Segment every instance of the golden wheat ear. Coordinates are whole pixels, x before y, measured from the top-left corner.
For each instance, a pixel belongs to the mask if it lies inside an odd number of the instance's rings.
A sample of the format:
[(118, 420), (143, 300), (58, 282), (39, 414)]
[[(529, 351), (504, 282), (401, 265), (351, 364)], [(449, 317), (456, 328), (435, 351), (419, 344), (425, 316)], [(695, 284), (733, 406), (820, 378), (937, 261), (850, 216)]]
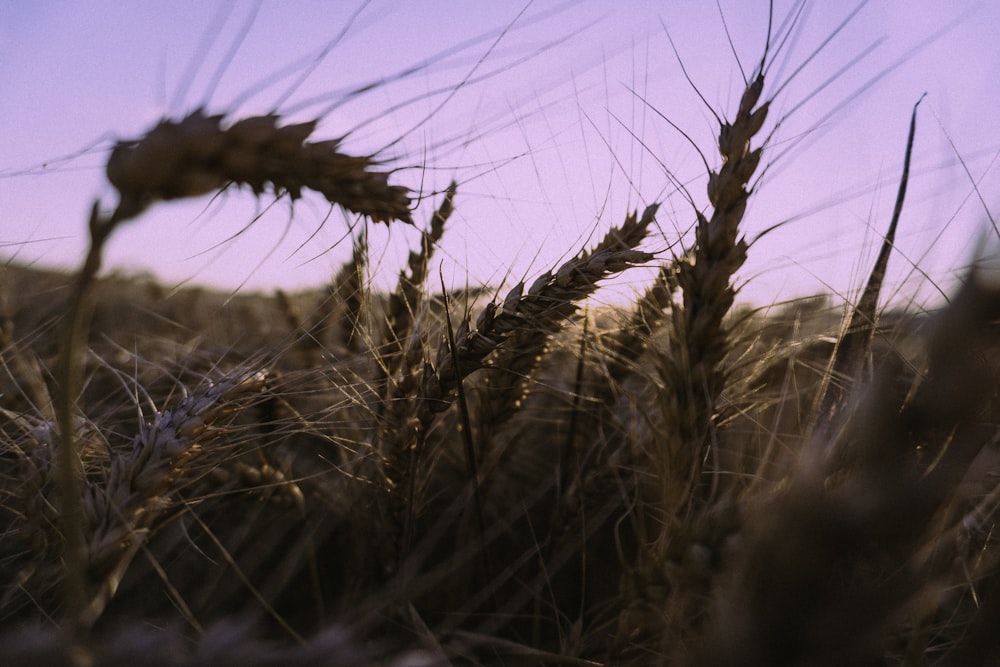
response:
[(409, 189), (388, 184), (389, 172), (371, 170), (377, 163), (372, 156), (352, 156), (340, 152), (341, 139), (314, 142), (308, 141), (317, 124), (316, 120), (297, 124), (279, 125), (280, 116), (271, 114), (246, 118), (227, 124), (223, 115), (206, 115), (200, 108), (179, 121), (164, 119), (144, 136), (136, 140), (117, 142), (106, 165), (106, 175), (125, 201), (141, 202), (144, 206), (158, 200), (169, 200), (201, 195), (223, 189), (232, 183), (248, 186), (256, 195), (264, 192), (269, 184), (277, 194), (288, 194), (294, 201), (307, 189), (320, 193), (330, 202), (379, 222), (403, 221), (411, 224)]

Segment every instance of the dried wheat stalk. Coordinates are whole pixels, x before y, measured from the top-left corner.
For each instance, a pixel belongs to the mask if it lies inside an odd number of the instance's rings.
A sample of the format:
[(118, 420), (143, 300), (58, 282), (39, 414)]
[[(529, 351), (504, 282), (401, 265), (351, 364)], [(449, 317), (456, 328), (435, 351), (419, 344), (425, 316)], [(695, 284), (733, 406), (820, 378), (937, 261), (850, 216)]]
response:
[(278, 194), (287, 193), (293, 200), (301, 197), (303, 189), (313, 189), (332, 202), (381, 222), (400, 220), (411, 223), (407, 188), (388, 185), (388, 173), (368, 171), (375, 163), (371, 157), (356, 157), (339, 153), (340, 140), (308, 142), (317, 121), (279, 127), (277, 115), (250, 117), (224, 127), (222, 115), (210, 116), (198, 109), (179, 121), (163, 120), (141, 139), (117, 143), (106, 164), (107, 179), (119, 190), (120, 201), (112, 213), (102, 215), (98, 202), (93, 205), (89, 221), (90, 246), (71, 292), (62, 331), (59, 360), (55, 372), (58, 389), (55, 403), (61, 441), (58, 456), (59, 513), (67, 552), (66, 607), (70, 618), (82, 617), (84, 604), (82, 510), (83, 472), (75, 442), (74, 420), (76, 395), (82, 383), (83, 361), (79, 356), (91, 321), (93, 283), (101, 267), (104, 246), (119, 225), (139, 215), (153, 202), (199, 195), (222, 189), (233, 183), (248, 186), (258, 195), (269, 183)]

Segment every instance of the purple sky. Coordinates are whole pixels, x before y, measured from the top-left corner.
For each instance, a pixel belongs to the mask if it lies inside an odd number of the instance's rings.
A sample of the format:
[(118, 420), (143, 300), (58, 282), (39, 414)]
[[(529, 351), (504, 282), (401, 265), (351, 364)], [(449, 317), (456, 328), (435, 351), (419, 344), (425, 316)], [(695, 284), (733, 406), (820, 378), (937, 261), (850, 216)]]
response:
[[(453, 178), (460, 182), (457, 209), (439, 254), (445, 279), (455, 284), (514, 282), (552, 268), (634, 208), (660, 200), (662, 237), (650, 240), (651, 249), (666, 250), (694, 219), (688, 202), (671, 183), (684, 182), (700, 207), (705, 205), (703, 165), (698, 153), (660, 114), (691, 135), (713, 166), (714, 118), (684, 79), (663, 25), (669, 33), (689, 74), (715, 112), (731, 115), (741, 90), (741, 74), (715, 3), (696, 0), (550, 3), (513, 3), (380, 0), (368, 3), (65, 2), (3, 3), (0, 12), (0, 257), (49, 265), (76, 265), (85, 247), (85, 216), (95, 196), (111, 207), (116, 197), (103, 178), (103, 164), (115, 139), (137, 137), (163, 115), (178, 117), (201, 105), (238, 116), (278, 109), (298, 121), (323, 113), (354, 86), (391, 75), (479, 35), (485, 38), (433, 60), (426, 70), (387, 83), (323, 116), (316, 138), (333, 138), (364, 123), (347, 141), (346, 148), (366, 153), (398, 140), (384, 155), (407, 167), (397, 181), (428, 193), (442, 188)], [(800, 72), (794, 75), (853, 8), (840, 3), (808, 2), (798, 28), (773, 62), (765, 95), (787, 82), (772, 108), (772, 119), (784, 118), (765, 157), (772, 159), (744, 222), (748, 239), (778, 222), (791, 221), (753, 246), (741, 277), (746, 298), (761, 304), (829, 289), (850, 296), (869, 269), (892, 211), (912, 106), (923, 92), (909, 194), (889, 277), (900, 298), (930, 299), (973, 254), (998, 212), (1000, 132), (995, 116), (1000, 107), (1000, 54), (994, 31), (1000, 23), (1000, 2), (945, 3), (934, 0), (873, 0)], [(319, 286), (350, 253), (346, 216), (309, 197), (294, 206), (232, 190), (220, 198), (159, 205), (113, 237), (106, 266), (151, 271), (172, 284), (183, 280), (235, 289)], [(721, 1), (739, 59), (748, 75), (759, 60), (766, 30), (767, 2)], [(370, 234), (376, 283), (390, 285), (417, 235), (410, 229), (372, 225)], [(354, 27), (289, 95), (313, 58), (330, 44), (357, 10)], [(431, 197), (414, 214), (424, 224), (440, 197)], [(240, 34), (244, 39), (225, 70), (217, 74)], [(780, 23), (792, 5), (780, 1), (775, 12)], [(267, 88), (270, 75), (283, 69), (290, 74)], [(265, 210), (248, 232), (226, 241)], [(811, 94), (846, 66), (835, 82)]]

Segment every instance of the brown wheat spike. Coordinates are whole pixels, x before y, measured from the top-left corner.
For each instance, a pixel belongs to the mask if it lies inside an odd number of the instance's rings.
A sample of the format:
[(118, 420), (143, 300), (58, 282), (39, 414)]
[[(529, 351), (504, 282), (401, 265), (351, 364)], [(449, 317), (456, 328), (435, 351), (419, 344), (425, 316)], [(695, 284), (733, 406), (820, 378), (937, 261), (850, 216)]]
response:
[[(457, 183), (452, 182), (446, 190), (442, 203), (432, 217), (430, 229), (421, 232), (420, 251), (409, 253), (407, 266), (408, 272), (400, 272), (396, 290), (390, 294), (386, 316), (387, 322), (387, 330), (384, 342), (393, 350), (402, 351), (404, 340), (408, 337), (415, 313), (421, 298), (423, 285), (427, 277), (428, 267), (436, 245), (442, 238), (444, 227), (454, 210), (454, 200), (457, 190)], [(392, 373), (392, 364), (388, 365)], [(391, 351), (387, 348), (386, 355)]]
[(207, 115), (200, 108), (178, 121), (164, 119), (140, 139), (118, 142), (107, 161), (107, 178), (118, 190), (123, 200), (138, 202), (144, 206), (156, 201), (196, 196), (223, 189), (232, 183), (248, 186), (255, 194), (261, 194), (270, 183), (277, 194), (286, 193), (294, 200), (300, 198), (304, 189), (314, 190), (333, 203), (378, 222), (404, 221), (411, 224), (409, 191), (403, 186), (388, 185), (389, 173), (369, 170), (377, 164), (372, 157), (346, 155), (340, 152), (341, 139), (313, 142), (307, 141), (319, 121), (280, 126), (280, 116), (272, 114), (247, 118), (225, 125), (223, 115)]
[(395, 290), (389, 297), (385, 316), (386, 322), (379, 368), (382, 392), (379, 407), (383, 412), (383, 417), (390, 430), (397, 428), (412, 411), (405, 407), (405, 399), (414, 397), (417, 387), (417, 374), (423, 361), (423, 338), (421, 332), (413, 330), (414, 320), (423, 297), (421, 290), (427, 276), (427, 269), (436, 244), (443, 235), (444, 226), (454, 209), (454, 200), (457, 184), (453, 182), (446, 192), (445, 199), (432, 218), (430, 231), (423, 231), (421, 235), (421, 251), (409, 253), (408, 264), (409, 274), (402, 270)]
[[(759, 74), (744, 92), (735, 120), (722, 126), (718, 145), (723, 161), (720, 171), (709, 175), (708, 195), (714, 211), (709, 220), (699, 212), (694, 251), (679, 265), (676, 279), (682, 295), (683, 307), (673, 311), (674, 335), (671, 339), (671, 352), (665, 371), (677, 404), (677, 418), (662, 458), (656, 464), (664, 475), (663, 507), (676, 516), (678, 500), (704, 498), (707, 492), (701, 481), (701, 468), (724, 380), (721, 363), (728, 350), (727, 334), (723, 321), (733, 302), (735, 291), (729, 280), (746, 259), (747, 243), (737, 237), (749, 195), (747, 185), (760, 161), (762, 148), (751, 150), (750, 143), (765, 121), (769, 105), (766, 101), (757, 107), (764, 83), (763, 74)], [(677, 475), (686, 480), (681, 486), (677, 484)]]
[[(628, 603), (619, 621), (619, 644), (624, 650), (642, 637), (653, 642), (679, 638), (691, 631), (686, 627), (698, 614), (686, 605), (700, 605), (701, 594), (679, 592), (680, 582), (671, 580), (669, 563), (682, 560), (690, 546), (684, 533), (692, 526), (693, 511), (709, 505), (717, 488), (703, 481), (703, 469), (711, 454), (719, 400), (725, 381), (722, 361), (730, 350), (724, 320), (736, 295), (730, 279), (746, 260), (747, 244), (738, 234), (749, 196), (748, 185), (762, 157), (762, 148), (751, 149), (751, 142), (766, 121), (770, 102), (759, 103), (764, 85), (763, 64), (759, 73), (745, 88), (733, 123), (723, 122), (717, 143), (723, 164), (718, 172), (709, 172), (707, 192), (712, 211), (710, 219), (698, 210), (694, 246), (677, 268), (676, 280), (682, 296), (682, 307), (672, 308), (673, 335), (669, 338), (668, 351), (659, 355), (663, 388), (663, 432), (646, 446), (653, 487), (646, 511), (656, 518), (652, 534), (640, 535), (640, 548), (632, 585), (626, 588), (640, 597)], [(661, 595), (672, 590), (670, 611), (650, 613), (647, 604), (662, 605)]]
[[(393, 485), (407, 490), (397, 501), (405, 501), (405, 507), (393, 513), (403, 517), (404, 549), (408, 540), (413, 518), (420, 506), (415, 475), (422, 455), (426, 431), (436, 417), (453, 403), (460, 382), (471, 373), (483, 367), (489, 354), (497, 352), (489, 367), (506, 372), (519, 371), (518, 378), (530, 371), (550, 334), (558, 330), (577, 309), (577, 302), (594, 293), (600, 280), (652, 259), (652, 254), (634, 249), (644, 239), (655, 218), (657, 204), (647, 206), (641, 217), (631, 213), (621, 227), (613, 228), (591, 251), (584, 251), (561, 266), (555, 273), (548, 271), (537, 278), (525, 294), (523, 282), (514, 287), (500, 304), (492, 302), (481, 311), (474, 329), (466, 316), (451, 337), (439, 344), (434, 363), (425, 362), (419, 381), (414, 375), (408, 388), (413, 394), (391, 422), (392, 436), (383, 450)], [(510, 392), (500, 399), (506, 404), (516, 399)]]
[(438, 414), (451, 406), (458, 381), (482, 367), (487, 356), (498, 349), (498, 360), (490, 366), (507, 370), (529, 357), (521, 345), (513, 345), (513, 341), (533, 345), (532, 365), (547, 335), (558, 329), (577, 308), (576, 302), (596, 291), (598, 281), (651, 259), (651, 254), (633, 249), (641, 242), (654, 219), (657, 205), (650, 205), (640, 218), (631, 214), (620, 228), (611, 230), (593, 250), (584, 252), (566, 263), (553, 275), (551, 271), (539, 276), (525, 295), (523, 283), (516, 286), (508, 293), (501, 305), (495, 302), (488, 304), (479, 315), (475, 330), (466, 316), (455, 331), (453, 349), (445, 341), (439, 346), (435, 363), (425, 364), (417, 393), (419, 398), (416, 417), (425, 426)]
[(612, 229), (592, 250), (583, 252), (563, 264), (554, 274), (550, 271), (539, 276), (524, 293), (524, 283), (512, 289), (501, 304), (491, 303), (481, 313), (473, 330), (468, 319), (464, 320), (456, 333), (455, 354), (450, 353), (446, 344), (440, 347), (436, 363), (424, 377), (422, 394), (431, 413), (446, 409), (450, 403), (449, 397), (456, 387), (455, 368), (460, 369), (460, 377), (464, 377), (483, 366), (487, 356), (496, 350), (498, 356), (488, 365), (498, 372), (509, 373), (518, 378), (523, 377), (533, 368), (548, 336), (560, 328), (577, 309), (577, 302), (595, 292), (599, 281), (635, 265), (650, 261), (654, 255), (634, 249), (645, 237), (659, 207), (654, 203), (646, 208), (641, 217), (633, 212), (620, 227)]
[[(654, 281), (639, 299), (627, 324), (604, 338), (602, 342), (609, 355), (608, 363), (608, 371), (605, 377), (609, 383), (620, 384), (630, 372), (633, 364), (639, 357), (648, 344), (650, 337), (663, 321), (667, 310), (673, 304), (673, 295), (678, 286), (676, 276), (681, 260), (676, 259), (660, 268)], [(605, 397), (611, 398), (615, 392), (608, 392)]]
[(249, 397), (252, 401), (266, 385), (266, 374), (255, 369), (235, 373), (183, 399), (174, 407), (158, 413), (136, 436), (131, 451), (113, 454), (104, 485), (88, 485), (83, 510), (87, 531), (87, 573), (90, 585), (87, 604), (77, 622), (88, 628), (98, 619), (134, 556), (143, 545), (148, 530), (165, 511), (173, 506), (173, 487), (181, 476), (190, 473), (196, 460), (206, 456), (217, 461), (223, 454), (222, 449), (209, 446), (223, 432), (215, 425), (223, 416), (232, 415)]
[[(745, 261), (747, 244), (737, 237), (749, 195), (747, 185), (761, 160), (762, 148), (751, 150), (750, 143), (765, 121), (769, 105), (767, 101), (757, 107), (764, 83), (763, 74), (759, 74), (744, 92), (736, 118), (732, 124), (723, 123), (718, 146), (724, 162), (720, 171), (709, 175), (708, 195), (713, 208), (711, 220), (699, 213), (694, 250), (689, 259), (678, 266), (677, 283), (682, 293), (683, 307), (674, 311), (674, 358), (681, 367), (672, 384), (681, 403), (679, 433), (680, 439), (695, 451), (694, 461), (701, 461), (700, 450), (706, 446), (705, 440), (724, 380), (720, 364), (728, 349), (723, 320), (732, 304), (735, 294), (730, 278)], [(697, 480), (698, 471), (692, 471), (692, 480)]]
[(512, 448), (491, 447), (493, 436), (500, 425), (508, 422), (529, 391), (530, 379), (540, 360), (551, 336), (565, 325), (578, 308), (577, 303), (594, 292), (599, 281), (634, 265), (651, 261), (653, 255), (635, 249), (645, 238), (654, 220), (658, 205), (654, 204), (646, 208), (641, 217), (635, 212), (629, 214), (621, 226), (610, 230), (597, 245), (567, 261), (554, 272), (549, 271), (538, 277), (524, 294), (524, 283), (516, 285), (505, 297), (502, 306), (492, 303), (481, 312), (475, 331), (469, 331), (469, 319), (464, 320), (455, 336), (454, 345), (440, 348), (435, 373), (431, 368), (432, 383), (429, 387), (425, 373), (423, 392), (433, 391), (437, 397), (449, 397), (443, 404), (425, 400), (420, 420), (427, 423), (434, 413), (445, 407), (462, 378), (485, 365), (485, 370), (480, 387), (483, 393), (478, 420), (479, 447), (484, 451), (484, 470), (493, 469), (514, 453)]

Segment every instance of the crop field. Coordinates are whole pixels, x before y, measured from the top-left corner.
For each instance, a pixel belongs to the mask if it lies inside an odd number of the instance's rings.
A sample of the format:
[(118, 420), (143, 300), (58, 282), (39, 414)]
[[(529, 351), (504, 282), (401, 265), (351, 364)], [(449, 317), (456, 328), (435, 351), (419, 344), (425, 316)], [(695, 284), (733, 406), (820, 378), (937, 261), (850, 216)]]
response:
[[(0, 662), (6, 665), (434, 666), (439, 665), (918, 665), (994, 665), (1000, 651), (1000, 553), (992, 540), (1000, 501), (1000, 287), (997, 277), (996, 173), (966, 171), (981, 227), (980, 247), (942, 274), (896, 248), (908, 222), (908, 186), (917, 173), (928, 100), (918, 95), (891, 110), (901, 140), (880, 181), (889, 216), (876, 218), (851, 289), (763, 302), (753, 281), (772, 282), (782, 267), (763, 241), (796, 234), (786, 221), (754, 221), (756, 197), (797, 174), (780, 167), (810, 144), (785, 129), (808, 113), (785, 94), (803, 66), (865, 15), (847, 10), (804, 51), (791, 50), (806, 28), (808, 2), (757, 5), (763, 38), (750, 55), (725, 50), (734, 95), (688, 74), (683, 49), (671, 54), (682, 75), (672, 82), (711, 128), (688, 128), (645, 99), (659, 81), (636, 75), (637, 125), (602, 110), (661, 171), (629, 172), (637, 162), (609, 139), (608, 193), (596, 192), (585, 230), (547, 236), (545, 244), (571, 243), (526, 266), (461, 257), (447, 240), (463, 222), (463, 203), (494, 205), (498, 164), (453, 167), (472, 136), (394, 153), (375, 130), (339, 135), (324, 131), (327, 112), (190, 107), (95, 149), (109, 195), (78, 203), (87, 243), (72, 271), (22, 259), (5, 239), (0, 267)], [(316, 289), (218, 289), (107, 270), (107, 254), (120, 234), (141, 239), (149, 220), (181, 202), (227, 210), (240, 202), (322, 213), (322, 234), (338, 239), (334, 275)], [(491, 85), (489, 62), (519, 18), (462, 48), (469, 57), (430, 119), (461, 89)], [(686, 172), (682, 177), (652, 139), (654, 121), (684, 139)], [(846, 110), (833, 101), (803, 126), (816, 133)], [(334, 99), (378, 94), (416, 75), (406, 73)], [(734, 14), (718, 11), (709, 32), (740, 35)], [(853, 52), (819, 89), (853, 75)], [(541, 171), (548, 145), (517, 157)], [(595, 127), (600, 108), (583, 108), (583, 126)], [(838, 190), (798, 195), (821, 204)], [(385, 246), (406, 246), (395, 268)], [(518, 107), (511, 126), (537, 116)], [(445, 69), (451, 53), (420, 66)], [(394, 118), (375, 112), (360, 129)], [(248, 229), (266, 223), (251, 214), (241, 220)]]

